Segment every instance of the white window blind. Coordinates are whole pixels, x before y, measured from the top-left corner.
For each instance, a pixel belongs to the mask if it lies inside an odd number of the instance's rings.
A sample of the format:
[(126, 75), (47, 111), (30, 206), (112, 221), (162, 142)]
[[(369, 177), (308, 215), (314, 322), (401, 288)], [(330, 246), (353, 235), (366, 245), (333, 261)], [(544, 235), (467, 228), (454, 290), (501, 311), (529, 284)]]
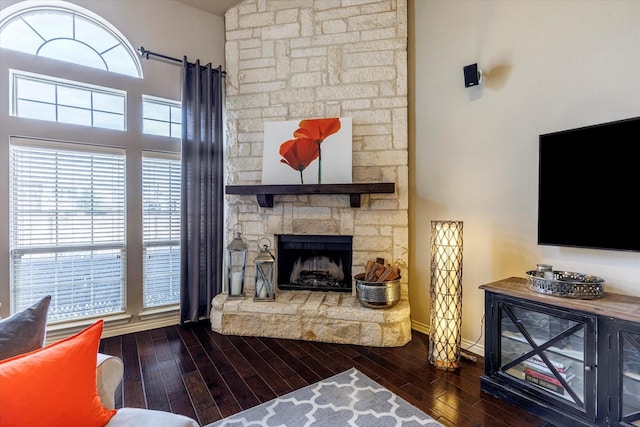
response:
[(142, 168), (143, 186), (143, 308), (179, 303), (180, 291), (180, 188), (181, 167), (179, 155), (175, 154), (151, 152), (143, 152)]
[(123, 150), (99, 148), (87, 145), (34, 140), (22, 138), (11, 138), (10, 157), (10, 282), (12, 313), (26, 308), (45, 295), (52, 295), (48, 321), (63, 321), (125, 311), (126, 248), (125, 243), (125, 156)]

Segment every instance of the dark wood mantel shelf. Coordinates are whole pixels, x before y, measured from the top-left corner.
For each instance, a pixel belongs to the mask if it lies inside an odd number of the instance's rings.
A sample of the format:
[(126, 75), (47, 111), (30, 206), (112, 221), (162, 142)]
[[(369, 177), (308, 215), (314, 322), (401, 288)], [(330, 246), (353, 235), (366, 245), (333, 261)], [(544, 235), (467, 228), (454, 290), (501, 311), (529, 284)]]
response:
[(258, 203), (261, 207), (273, 208), (273, 195), (292, 195), (315, 194), (349, 194), (351, 207), (358, 208), (361, 204), (361, 194), (384, 193), (395, 193), (395, 184), (392, 182), (383, 182), (380, 183), (329, 184), (275, 185), (226, 185), (226, 194), (241, 195), (256, 195)]

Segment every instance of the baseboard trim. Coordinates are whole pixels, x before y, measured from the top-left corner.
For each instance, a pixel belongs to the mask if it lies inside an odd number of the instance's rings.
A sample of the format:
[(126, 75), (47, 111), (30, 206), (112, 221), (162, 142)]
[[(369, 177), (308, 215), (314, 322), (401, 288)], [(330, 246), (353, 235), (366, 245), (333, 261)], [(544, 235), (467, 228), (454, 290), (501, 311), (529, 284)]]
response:
[[(484, 345), (479, 343), (476, 344), (472, 341), (462, 338), (461, 343), (461, 347), (463, 351), (469, 352), (484, 357)], [(411, 324), (412, 330), (428, 335), (429, 335), (429, 325), (413, 320), (412, 319)]]
[(179, 314), (161, 318), (157, 318), (146, 320), (143, 322), (138, 322), (125, 325), (119, 325), (105, 329), (103, 332), (102, 338), (106, 338), (116, 336), (132, 333), (145, 331), (158, 328), (176, 325), (180, 324), (180, 316)]

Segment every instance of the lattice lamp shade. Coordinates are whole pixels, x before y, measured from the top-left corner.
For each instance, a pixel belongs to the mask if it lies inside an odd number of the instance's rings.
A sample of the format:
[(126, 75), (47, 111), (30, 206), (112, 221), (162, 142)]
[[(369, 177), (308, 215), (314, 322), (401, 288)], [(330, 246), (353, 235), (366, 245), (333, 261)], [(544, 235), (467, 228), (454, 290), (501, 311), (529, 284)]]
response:
[(439, 369), (450, 371), (456, 370), (460, 365), (461, 325), (462, 309), (462, 279), (463, 223), (459, 221), (431, 221), (431, 250), (430, 317), (429, 362)]

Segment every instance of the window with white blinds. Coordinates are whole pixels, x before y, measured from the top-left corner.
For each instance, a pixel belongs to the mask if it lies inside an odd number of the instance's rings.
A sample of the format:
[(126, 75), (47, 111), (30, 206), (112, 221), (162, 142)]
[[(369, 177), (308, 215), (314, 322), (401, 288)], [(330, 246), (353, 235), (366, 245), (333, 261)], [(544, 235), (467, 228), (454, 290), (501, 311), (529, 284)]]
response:
[(52, 295), (48, 321), (64, 321), (125, 311), (126, 259), (125, 232), (125, 155), (123, 150), (71, 143), (64, 143), (11, 137), (10, 156), (10, 271), (11, 312), (16, 312), (28, 307), (45, 295)]
[(179, 155), (174, 153), (163, 153), (144, 151), (142, 159), (143, 209), (143, 307), (148, 308), (179, 303), (180, 295), (180, 188), (181, 167)]

